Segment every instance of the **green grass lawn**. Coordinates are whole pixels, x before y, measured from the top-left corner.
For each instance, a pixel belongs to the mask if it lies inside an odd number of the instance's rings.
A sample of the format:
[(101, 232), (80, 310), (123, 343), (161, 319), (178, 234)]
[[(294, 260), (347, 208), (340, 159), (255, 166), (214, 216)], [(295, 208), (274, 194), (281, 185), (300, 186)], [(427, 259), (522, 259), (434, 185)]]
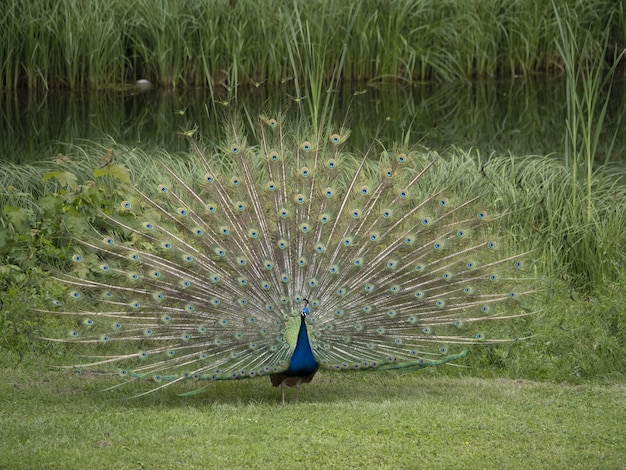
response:
[(319, 373), (311, 384), (301, 389), (300, 403), (294, 404), (294, 392), (289, 388), (286, 407), (280, 404), (280, 389), (273, 388), (267, 379), (214, 383), (197, 395), (179, 398), (181, 390), (172, 388), (135, 399), (125, 398), (143, 389), (139, 383), (100, 393), (117, 380), (95, 374), (84, 375), (51, 369), (46, 365), (26, 359), (16, 367), (17, 358), (5, 355), (0, 362), (3, 379), (0, 385), (0, 468), (96, 469), (101, 468), (351, 468), (625, 468), (626, 458), (626, 387), (622, 384), (597, 384), (569, 385), (541, 382), (442, 376), (437, 371), (398, 375), (393, 373)]

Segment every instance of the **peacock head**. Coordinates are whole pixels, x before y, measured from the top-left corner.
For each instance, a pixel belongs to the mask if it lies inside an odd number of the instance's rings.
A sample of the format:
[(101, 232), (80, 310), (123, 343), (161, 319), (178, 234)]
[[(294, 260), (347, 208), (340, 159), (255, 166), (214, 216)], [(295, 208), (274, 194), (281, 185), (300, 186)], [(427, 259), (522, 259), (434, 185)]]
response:
[(304, 318), (306, 318), (310, 312), (310, 311), (308, 307), (308, 299), (304, 298), (303, 301), (305, 303), (303, 307), (301, 312), (301, 316)]

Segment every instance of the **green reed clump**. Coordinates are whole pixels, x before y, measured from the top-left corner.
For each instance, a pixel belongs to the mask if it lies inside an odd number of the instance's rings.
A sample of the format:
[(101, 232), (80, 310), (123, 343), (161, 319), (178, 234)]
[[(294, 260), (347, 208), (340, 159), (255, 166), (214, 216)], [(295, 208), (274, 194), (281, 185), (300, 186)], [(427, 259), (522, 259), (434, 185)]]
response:
[[(592, 192), (594, 167), (598, 163), (597, 156), (599, 146), (610, 100), (610, 94), (616, 71), (625, 52), (614, 52), (609, 69), (604, 62), (611, 56), (609, 30), (604, 31), (601, 42), (596, 44), (587, 32), (577, 33), (568, 19), (572, 14), (567, 4), (560, 10), (554, 5), (559, 31), (559, 36), (556, 43), (564, 65), (566, 76), (566, 97), (567, 110), (566, 123), (567, 133), (564, 140), (564, 149), (565, 165), (570, 171), (571, 192), (572, 206), (576, 207), (580, 204), (586, 206), (585, 223), (590, 224), (593, 218), (593, 196)], [(617, 129), (613, 136), (608, 138), (608, 149), (606, 163), (611, 155), (617, 135)], [(584, 51), (596, 49), (595, 54), (583, 58)], [(578, 188), (581, 184), (585, 186), (585, 191), (581, 199)], [(618, 129), (625, 112), (621, 110), (618, 119)], [(606, 90), (608, 95), (602, 96)]]
[[(367, 0), (363, 2), (346, 2), (342, 0), (277, 0), (232, 2), (225, 0), (138, 0), (134, 2), (107, 0), (50, 2), (46, 0), (6, 0), (0, 22), (0, 87), (12, 89), (22, 87), (34, 89), (102, 87), (133, 83), (142, 77), (159, 86), (197, 86), (234, 91), (237, 86), (258, 86), (263, 83), (277, 85), (299, 77), (302, 81), (314, 72), (330, 83), (335, 73), (341, 57), (344, 63), (340, 78), (344, 80), (400, 80), (408, 82), (469, 79), (474, 76), (507, 76), (557, 70), (563, 62), (553, 39), (560, 34), (556, 12), (566, 11), (569, 0), (556, 0), (556, 9), (546, 2), (482, 0), (453, 1)], [(576, 38), (592, 38), (580, 55), (581, 62), (595, 53), (605, 31), (610, 31), (612, 42), (624, 47), (623, 7), (610, 0), (576, 1), (562, 19), (567, 22)], [(306, 25), (307, 34), (295, 37), (291, 25)]]
[[(542, 263), (541, 270), (553, 278), (565, 280), (573, 289), (590, 292), (624, 277), (626, 262), (626, 231), (626, 170), (622, 166), (604, 167), (591, 175), (589, 193), (586, 186), (576, 186), (577, 195), (572, 196), (571, 171), (562, 163), (550, 157), (492, 157), (483, 167), (487, 176), (502, 182), (501, 201), (503, 207), (516, 207), (509, 222), (511, 236), (515, 236), (522, 242), (530, 238), (535, 239), (535, 248)], [(579, 203), (590, 195), (589, 205)]]

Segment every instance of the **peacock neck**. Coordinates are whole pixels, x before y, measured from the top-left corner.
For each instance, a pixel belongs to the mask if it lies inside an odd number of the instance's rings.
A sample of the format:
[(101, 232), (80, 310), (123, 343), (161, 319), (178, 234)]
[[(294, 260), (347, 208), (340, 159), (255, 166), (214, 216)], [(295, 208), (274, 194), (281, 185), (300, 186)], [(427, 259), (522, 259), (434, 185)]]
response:
[(286, 373), (287, 376), (306, 376), (314, 373), (318, 369), (318, 364), (313, 354), (308, 336), (308, 332), (304, 315), (301, 315), (301, 320), (296, 345), (291, 357), (289, 367)]

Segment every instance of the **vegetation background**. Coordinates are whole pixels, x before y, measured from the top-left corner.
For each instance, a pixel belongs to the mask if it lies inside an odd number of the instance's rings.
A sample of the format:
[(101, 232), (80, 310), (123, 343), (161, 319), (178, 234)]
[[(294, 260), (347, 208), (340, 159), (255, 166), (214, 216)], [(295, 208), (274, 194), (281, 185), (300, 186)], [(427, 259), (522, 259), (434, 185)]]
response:
[(94, 0), (90, 1), (6, 0), (0, 18), (0, 86), (8, 89), (89, 88), (110, 87), (145, 79), (159, 86), (200, 86), (215, 89), (222, 83), (236, 91), (236, 85), (279, 84), (296, 79), (301, 87), (312, 80), (329, 79), (337, 72), (340, 79), (350, 81), (422, 81), (465, 80), (480, 76), (503, 77), (541, 73), (559, 74), (564, 63), (558, 42), (560, 21), (568, 24), (580, 49), (579, 62), (592, 61), (605, 52), (604, 39), (607, 34), (611, 50), (626, 45), (626, 23), (623, 2), (608, 0), (554, 0), (550, 2), (482, 0), (455, 1), (367, 0), (358, 2), (335, 0), (268, 0), (262, 1), (194, 0)]

